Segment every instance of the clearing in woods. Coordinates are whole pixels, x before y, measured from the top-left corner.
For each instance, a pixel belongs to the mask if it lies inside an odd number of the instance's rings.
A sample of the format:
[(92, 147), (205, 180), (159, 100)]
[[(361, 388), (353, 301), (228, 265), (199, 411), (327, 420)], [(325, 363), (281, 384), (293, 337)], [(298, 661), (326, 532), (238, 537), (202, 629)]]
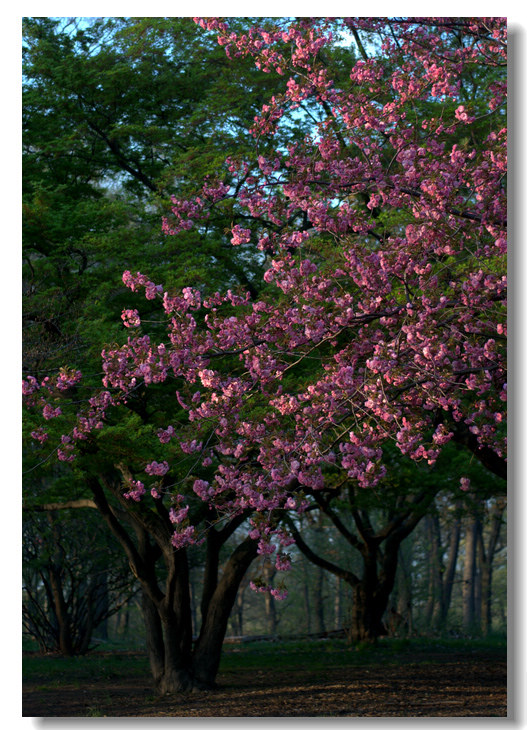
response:
[(255, 642), (226, 646), (217, 680), (218, 688), (211, 692), (157, 697), (154, 692), (146, 657), (138, 652), (95, 652), (83, 657), (42, 656), (26, 653), (24, 657), (23, 715), (27, 717), (291, 717), (295, 716), (312, 717), (507, 717), (506, 673), (506, 647), (504, 641), (485, 642), (386, 640), (375, 646), (350, 647), (345, 640), (328, 640), (314, 641)]

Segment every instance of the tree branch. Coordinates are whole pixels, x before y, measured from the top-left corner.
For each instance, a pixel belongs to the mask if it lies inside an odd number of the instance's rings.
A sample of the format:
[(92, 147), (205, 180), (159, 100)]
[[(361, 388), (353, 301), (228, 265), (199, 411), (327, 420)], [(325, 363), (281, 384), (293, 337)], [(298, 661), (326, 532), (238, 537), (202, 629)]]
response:
[(285, 517), (285, 522), (288, 526), (298, 547), (302, 552), (311, 562), (341, 578), (351, 585), (356, 585), (359, 581), (358, 577), (354, 575), (351, 571), (346, 570), (315, 554), (311, 549), (304, 541), (290, 517)]
[(92, 499), (79, 499), (75, 500), (71, 500), (63, 503), (50, 503), (34, 505), (23, 504), (23, 510), (34, 511), (50, 511), (81, 508), (88, 508), (97, 509), (97, 505)]

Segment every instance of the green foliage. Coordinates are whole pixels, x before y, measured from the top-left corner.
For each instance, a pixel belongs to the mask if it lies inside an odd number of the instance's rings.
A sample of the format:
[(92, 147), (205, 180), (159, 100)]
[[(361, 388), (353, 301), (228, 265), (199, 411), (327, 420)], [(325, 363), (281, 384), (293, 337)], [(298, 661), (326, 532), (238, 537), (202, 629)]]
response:
[(100, 348), (122, 331), (119, 312), (133, 300), (119, 279), (124, 269), (139, 270), (175, 289), (191, 285), (210, 291), (252, 282), (261, 266), (261, 256), (244, 255), (229, 245), (224, 229), (233, 223), (232, 212), (220, 208), (207, 229), (172, 238), (161, 234), (161, 216), (166, 212), (170, 195), (196, 189), (206, 175), (223, 176), (226, 155), (244, 151), (250, 155), (255, 143), (247, 129), (269, 88), (270, 80), (249, 62), (238, 64), (236, 75), (215, 39), (199, 31), (190, 18), (131, 18), (76, 19), (24, 18), (23, 160), (25, 369), (27, 373), (40, 374), (67, 362), (93, 372)]
[[(195, 190), (207, 175), (223, 177), (226, 156), (238, 152), (254, 156), (255, 142), (247, 129), (271, 86), (269, 76), (256, 70), (252, 62), (238, 63), (236, 74), (213, 34), (205, 34), (188, 18), (25, 18), (23, 25), (24, 55), (23, 113), (23, 317), (24, 371), (41, 379), (65, 364), (83, 370), (82, 385), (59, 404), (75, 411), (101, 383), (100, 351), (110, 343), (124, 343), (129, 333), (120, 320), (121, 310), (138, 306), (137, 299), (120, 281), (123, 270), (141, 270), (171, 293), (191, 284), (208, 293), (249, 284), (261, 276), (262, 256), (232, 247), (225, 232), (234, 222), (232, 204), (219, 206), (206, 230), (193, 230), (177, 237), (164, 236), (160, 220), (167, 211), (170, 195)], [(158, 453), (155, 426), (179, 420), (169, 393), (151, 389), (134, 392), (127, 410), (96, 439), (91, 439), (74, 469), (57, 465), (52, 449), (38, 449), (28, 435), (39, 425), (30, 414), (24, 424), (25, 443), (24, 470), (31, 500), (46, 487), (54, 499), (82, 486), (83, 468), (93, 473), (125, 459), (131, 468), (141, 468)], [(165, 332), (155, 303), (142, 302), (141, 314), (153, 336)], [(50, 443), (56, 444), (67, 427), (63, 418), (49, 422)]]

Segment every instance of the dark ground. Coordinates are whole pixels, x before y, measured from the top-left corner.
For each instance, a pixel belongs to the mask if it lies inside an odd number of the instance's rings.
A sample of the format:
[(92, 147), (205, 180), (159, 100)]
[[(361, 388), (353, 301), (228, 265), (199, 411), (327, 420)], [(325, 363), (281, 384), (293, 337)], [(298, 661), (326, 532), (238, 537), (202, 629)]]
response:
[(24, 662), (23, 715), (37, 717), (105, 716), (110, 717), (290, 717), (294, 716), (315, 717), (507, 717), (506, 651), (495, 647), (457, 650), (447, 646), (425, 647), (408, 646), (360, 650), (338, 645), (321, 645), (307, 649), (298, 646), (254, 644), (249, 647), (228, 647), (218, 677), (218, 689), (213, 692), (157, 697), (154, 693), (144, 655), (134, 653), (102, 653), (76, 658), (26, 656)]

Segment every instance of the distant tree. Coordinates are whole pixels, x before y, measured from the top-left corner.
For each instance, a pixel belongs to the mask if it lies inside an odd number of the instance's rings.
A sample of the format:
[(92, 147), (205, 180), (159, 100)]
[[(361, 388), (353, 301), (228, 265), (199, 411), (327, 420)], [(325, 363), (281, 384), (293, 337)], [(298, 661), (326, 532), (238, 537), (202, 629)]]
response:
[(492, 630), (492, 580), (494, 560), (497, 552), (503, 523), (506, 501), (501, 497), (489, 504), (487, 514), (489, 525), (487, 533), (483, 528), (478, 535), (478, 551), (481, 587), (480, 596), (481, 605), (480, 612), (481, 632), (486, 637)]
[(58, 651), (68, 656), (85, 653), (93, 646), (92, 641), (95, 632), (132, 597), (137, 587), (124, 562), (122, 553), (102, 527), (96, 516), (86, 514), (86, 504), (69, 505), (69, 511), (82, 511), (83, 515), (65, 518), (58, 504), (43, 511), (26, 511), (24, 518), (23, 541), (23, 623), (25, 632), (36, 641), (42, 651)]

